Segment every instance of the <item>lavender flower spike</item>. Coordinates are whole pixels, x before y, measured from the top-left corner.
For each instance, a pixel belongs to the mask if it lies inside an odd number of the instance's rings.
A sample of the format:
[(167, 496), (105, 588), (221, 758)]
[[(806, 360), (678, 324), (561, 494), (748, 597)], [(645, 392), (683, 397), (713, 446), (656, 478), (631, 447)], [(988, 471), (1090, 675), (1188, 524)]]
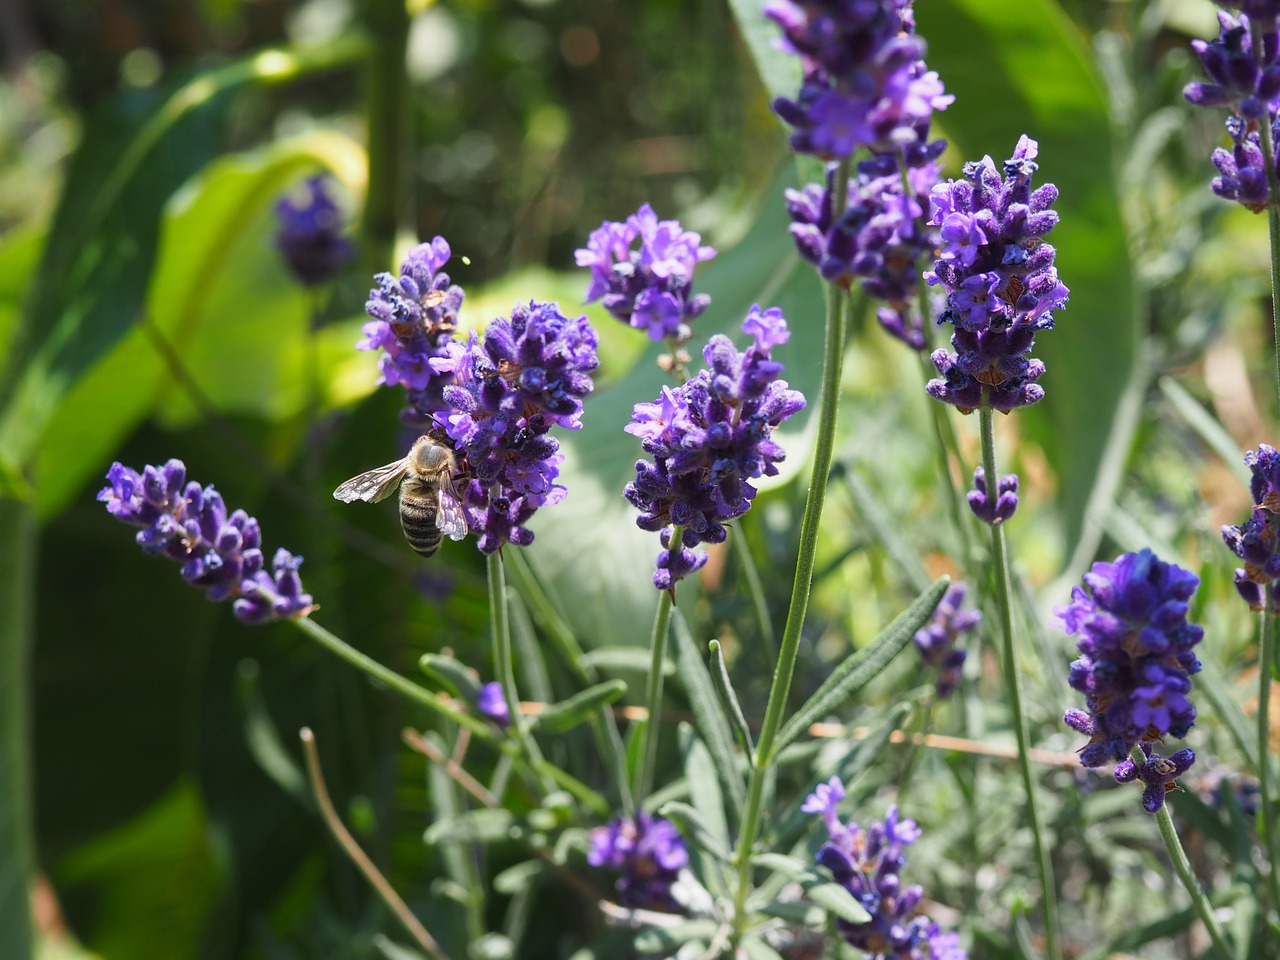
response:
[(446, 357), (454, 337), (458, 312), (465, 297), (462, 288), (451, 284), (449, 276), (439, 271), (451, 256), (450, 247), (443, 237), (436, 237), (428, 244), (422, 244), (411, 250), (401, 266), (400, 277), (383, 272), (374, 277), (379, 286), (371, 292), (365, 309), (371, 319), (363, 328), (364, 338), (356, 344), (358, 350), (381, 351), (379, 383), (391, 386), (401, 385), (406, 389), (408, 405), (401, 413), (402, 421), (421, 430), (431, 425), (432, 414), (449, 409), (442, 394), (449, 379), (432, 365), (432, 361)]
[(275, 238), (277, 247), (292, 273), (305, 286), (312, 287), (321, 285), (333, 279), (341, 269), (355, 254), (354, 246), (344, 233), (341, 212), (330, 192), (332, 180), (327, 175), (310, 177), (305, 184), (306, 195), (297, 204), (292, 197), (285, 196), (276, 205), (275, 210), (280, 226)]
[(1019, 503), (1017, 493), (1020, 480), (1016, 474), (1008, 474), (999, 478), (995, 497), (989, 497), (984, 466), (978, 465), (974, 472), (974, 489), (968, 492), (967, 501), (974, 515), (984, 522), (993, 526), (1003, 523), (1012, 517)]
[(1240, 595), (1253, 610), (1261, 610), (1264, 605), (1264, 587), (1275, 585), (1280, 577), (1280, 454), (1272, 446), (1260, 444), (1257, 450), (1248, 452), (1243, 460), (1252, 472), (1251, 488), (1255, 504), (1250, 517), (1238, 526), (1222, 526), (1222, 533), (1225, 543), (1246, 564), (1235, 571), (1235, 584)]
[(956, 933), (943, 933), (936, 922), (919, 912), (924, 890), (917, 885), (904, 886), (899, 874), (906, 865), (905, 849), (921, 835), (913, 820), (899, 818), (896, 806), (889, 809), (883, 822), (875, 822), (864, 831), (855, 823), (841, 824), (833, 809), (845, 791), (835, 778), (830, 784), (822, 785), (807, 800), (802, 810), (821, 814), (831, 839), (817, 852), (817, 862), (831, 871), (834, 878), (872, 915), (870, 921), (856, 924), (837, 919), (836, 926), (849, 944), (861, 950), (871, 960), (966, 960), (967, 952), (960, 947)]
[(1084, 577), (1085, 589), (1074, 587), (1071, 603), (1057, 610), (1068, 634), (1076, 635), (1080, 656), (1070, 667), (1069, 685), (1084, 694), (1087, 711), (1069, 710), (1063, 721), (1091, 739), (1080, 751), (1084, 767), (1098, 767), (1108, 760), (1125, 761), (1135, 745), (1152, 743), (1170, 736), (1184, 738), (1196, 719), (1196, 710), (1187, 697), (1191, 689), (1190, 677), (1201, 669), (1193, 650), (1204, 634), (1201, 627), (1186, 620), (1189, 601), (1199, 584), (1199, 578), (1174, 564), (1162, 562), (1151, 550), (1122, 555), (1113, 563), (1096, 563)]
[(598, 367), (597, 336), (583, 315), (570, 320), (561, 314), (557, 304), (532, 301), (515, 307), (509, 319), (501, 316), (489, 324), (482, 342), (473, 334), (467, 344), (449, 343), (430, 364), (445, 384), (441, 396), (449, 412), (436, 412), (433, 423), (446, 433), (465, 462), (470, 479), (461, 493), (471, 530), (479, 534), (478, 548), (487, 555), (495, 552), (506, 542), (525, 547), (534, 539), (526, 524), (539, 507), (560, 502), (567, 490), (555, 482), (563, 456), (555, 439), (547, 435), (553, 426), (579, 429), (583, 398), (594, 388), (591, 373)]
[(956, 646), (961, 635), (974, 629), (982, 621), (982, 613), (976, 609), (964, 610), (963, 606), (967, 591), (963, 582), (956, 582), (948, 590), (936, 609), (932, 620), (915, 634), (914, 641), (925, 663), (938, 671), (935, 690), (940, 698), (947, 698), (958, 685), (967, 651)]
[[(636, 479), (625, 487), (624, 496), (641, 512), (636, 524), (647, 531), (661, 531), (662, 548), (653, 581), (657, 589), (668, 589), (706, 563), (706, 556), (692, 549), (703, 543), (721, 543), (727, 538), (726, 522), (747, 512), (757, 491), (750, 481), (775, 474), (785, 452), (771, 437), (771, 430), (803, 408), (805, 398), (779, 378), (783, 366), (771, 358), (772, 347), (786, 342), (790, 335), (780, 309), (753, 306), (741, 329), (754, 341), (741, 353), (725, 335), (712, 336), (703, 353), (708, 366), (674, 390), (665, 386), (658, 401), (636, 404), (632, 420), (623, 430), (641, 438), (644, 451), (654, 459), (636, 461)], [(682, 529), (680, 544), (670, 542), (674, 525)]]
[(258, 522), (240, 509), (228, 515), (223, 499), (212, 487), (186, 481), (186, 467), (180, 460), (172, 459), (160, 467), (146, 466), (142, 475), (116, 461), (107, 474), (108, 485), (96, 497), (117, 520), (140, 529), (135, 539), (146, 554), (163, 556), (181, 565), (184, 580), (205, 591), (209, 601), (233, 600), (233, 614), (244, 623), (260, 623), (275, 619), (305, 616), (316, 609), (309, 594), (304, 593), (296, 570), (303, 560), (282, 549), (276, 551), (270, 572), (265, 570)]
[(1056, 226), (1059, 217), (1051, 208), (1059, 193), (1052, 183), (1030, 189), (1039, 145), (1024, 135), (1001, 173), (989, 156), (964, 166), (963, 179), (934, 187), (930, 223), (939, 227), (945, 244), (932, 272), (924, 274), (929, 284), (943, 287), (948, 304), (938, 321), (953, 324), (952, 351), (936, 350), (931, 358), (942, 378), (928, 381), (929, 395), (966, 413), (986, 404), (1003, 412), (1038, 402), (1045, 392), (1035, 381), (1045, 372), (1044, 363), (1029, 356), (1036, 332), (1053, 328), (1053, 311), (1066, 305), (1069, 290), (1059, 281), (1054, 265), (1055, 249), (1042, 238)]
[(679, 908), (672, 895), (672, 887), (689, 858), (683, 838), (671, 821), (640, 811), (635, 818), (619, 817), (592, 831), (592, 847), (587, 857), (588, 864), (617, 871), (616, 889), (621, 903), (630, 907), (673, 911)]
[[(702, 245), (700, 235), (686, 230), (675, 220), (659, 221), (650, 204), (645, 204), (623, 223), (607, 221), (590, 235), (587, 247), (576, 250), (576, 264), (591, 268), (592, 279), (585, 302), (600, 300), (611, 315), (630, 326), (647, 331), (651, 340), (673, 339), (682, 342), (691, 338), (690, 322), (705, 311), (711, 300), (706, 294), (692, 295), (691, 286), (696, 265), (717, 255), (715, 248)], [(636, 240), (640, 241), (639, 249), (632, 249)]]

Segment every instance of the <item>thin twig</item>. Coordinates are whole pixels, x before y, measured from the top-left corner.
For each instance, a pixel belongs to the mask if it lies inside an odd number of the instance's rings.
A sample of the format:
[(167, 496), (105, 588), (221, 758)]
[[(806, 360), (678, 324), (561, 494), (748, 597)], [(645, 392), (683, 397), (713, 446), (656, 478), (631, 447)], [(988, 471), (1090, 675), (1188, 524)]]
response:
[(448, 956), (411, 911), (364, 852), (338, 816), (330, 798), (321, 772), (314, 734), (309, 728), (303, 727), (300, 734), (313, 793), (322, 817), (337, 841), (349, 858), (371, 884), (387, 906), (424, 951), (435, 960), (449, 960)]
[(495, 808), (499, 805), (497, 798), (485, 787), (460, 766), (458, 760), (448, 758), (432, 743), (413, 728), (405, 728), (402, 732), (402, 740), (412, 749), (422, 754), (438, 766), (460, 786), (475, 797), (484, 807)]

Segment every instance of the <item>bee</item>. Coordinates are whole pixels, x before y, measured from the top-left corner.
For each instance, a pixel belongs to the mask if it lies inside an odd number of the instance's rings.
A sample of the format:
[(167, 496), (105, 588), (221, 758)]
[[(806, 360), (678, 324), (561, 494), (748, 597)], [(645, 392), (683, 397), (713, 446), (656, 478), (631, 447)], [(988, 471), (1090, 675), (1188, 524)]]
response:
[(466, 516), (453, 479), (458, 468), (453, 449), (427, 434), (418, 438), (404, 458), (361, 474), (341, 484), (332, 494), (335, 498), (347, 504), (357, 499), (374, 504), (388, 497), (398, 484), (401, 526), (408, 545), (425, 558), (436, 553), (445, 534), (456, 541), (464, 538), (468, 532)]

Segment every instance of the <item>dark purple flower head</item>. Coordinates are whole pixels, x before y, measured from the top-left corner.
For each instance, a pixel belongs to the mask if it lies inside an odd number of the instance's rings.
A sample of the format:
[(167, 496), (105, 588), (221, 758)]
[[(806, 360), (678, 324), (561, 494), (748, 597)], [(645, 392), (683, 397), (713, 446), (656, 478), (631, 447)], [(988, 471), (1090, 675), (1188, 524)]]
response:
[(435, 414), (435, 426), (444, 430), (459, 455), (465, 458), (469, 480), (461, 492), (471, 530), (479, 534), (478, 547), (491, 554), (507, 542), (523, 546), (533, 541), (533, 533), (525, 525), (539, 507), (560, 501), (566, 488), (555, 483), (562, 458), (558, 442), (547, 434), (553, 426), (579, 429), (583, 398), (594, 388), (591, 374), (598, 366), (597, 337), (584, 316), (570, 319), (561, 314), (557, 304), (532, 301), (513, 308), (510, 319), (501, 316), (490, 323), (481, 342), (473, 333), (467, 344), (447, 343), (430, 367), (442, 378), (445, 410)]
[(978, 465), (974, 472), (974, 489), (968, 492), (967, 499), (972, 512), (981, 520), (990, 525), (997, 525), (1010, 519), (1015, 512), (1019, 502), (1017, 494), (1020, 480), (1016, 474), (1007, 474), (999, 479), (995, 498), (989, 497), (987, 487), (984, 467)]
[(1257, 450), (1247, 452), (1244, 461), (1252, 472), (1251, 489), (1254, 500), (1254, 506), (1250, 517), (1238, 526), (1222, 526), (1222, 533), (1225, 543), (1246, 565), (1235, 572), (1236, 589), (1253, 610), (1261, 610), (1264, 604), (1264, 588), (1280, 579), (1280, 546), (1276, 543), (1280, 530), (1280, 453), (1270, 445), (1260, 444)]
[(1042, 238), (1058, 223), (1058, 215), (1051, 208), (1059, 193), (1052, 183), (1031, 190), (1038, 145), (1024, 134), (1001, 172), (989, 156), (963, 167), (964, 179), (934, 187), (930, 223), (941, 228), (944, 241), (942, 253), (925, 279), (946, 291), (947, 306), (938, 321), (953, 324), (952, 351), (936, 350), (931, 359), (942, 378), (928, 382), (929, 394), (968, 413), (985, 402), (1002, 413), (1038, 402), (1045, 392), (1035, 381), (1044, 373), (1044, 363), (1029, 357), (1036, 331), (1053, 327), (1053, 311), (1066, 305), (1068, 290), (1059, 280), (1054, 265), (1055, 249)]
[(1167, 757), (1154, 753), (1151, 744), (1143, 743), (1141, 748), (1147, 759), (1141, 767), (1129, 756), (1115, 766), (1114, 775), (1117, 782), (1126, 783), (1141, 780), (1144, 785), (1142, 797), (1142, 806), (1149, 814), (1155, 814), (1164, 806), (1166, 793), (1177, 788), (1176, 778), (1183, 775), (1194, 764), (1195, 756), (1191, 749), (1184, 748)]
[(782, 28), (781, 48), (801, 58), (804, 80), (797, 99), (777, 98), (773, 109), (796, 130), (790, 139), (794, 150), (828, 159), (847, 157), (863, 146), (884, 154), (924, 141), (933, 111), (945, 109), (955, 98), (946, 94), (936, 72), (928, 71), (924, 63), (925, 42), (915, 34), (910, 0), (776, 0), (767, 4), (764, 12)]
[(678, 906), (672, 896), (671, 888), (688, 862), (688, 854), (682, 837), (672, 822), (640, 810), (635, 819), (621, 816), (592, 831), (592, 847), (587, 857), (588, 863), (618, 872), (616, 887), (620, 902), (629, 907), (677, 911)]
[(961, 635), (975, 628), (982, 620), (982, 613), (976, 609), (964, 610), (963, 605), (966, 595), (966, 588), (963, 582), (957, 582), (950, 587), (935, 611), (930, 623), (915, 633), (914, 640), (924, 662), (938, 671), (936, 690), (940, 698), (947, 698), (958, 684), (967, 652), (956, 645)]
[(341, 211), (330, 192), (331, 177), (320, 175), (308, 179), (304, 186), (307, 195), (296, 202), (288, 195), (277, 202), (275, 211), (279, 221), (276, 244), (287, 265), (300, 282), (306, 286), (317, 286), (330, 281), (355, 254), (354, 246), (344, 233)]
[(209, 601), (233, 600), (233, 613), (243, 622), (254, 624), (287, 617), (305, 616), (315, 609), (311, 596), (304, 593), (296, 570), (303, 560), (280, 548), (275, 555), (270, 573), (265, 569), (258, 522), (240, 509), (229, 514), (222, 499), (213, 487), (186, 481), (185, 465), (173, 458), (160, 467), (146, 466), (141, 475), (116, 461), (107, 474), (108, 485), (96, 497), (117, 520), (140, 529), (135, 539), (147, 554), (163, 556), (181, 565), (181, 574), (187, 582), (205, 591)]
[(831, 871), (835, 881), (847, 889), (872, 917), (868, 922), (856, 924), (836, 919), (836, 926), (849, 944), (865, 952), (869, 960), (966, 960), (967, 952), (960, 948), (955, 933), (943, 933), (935, 922), (919, 912), (924, 890), (917, 885), (904, 886), (899, 875), (906, 864), (905, 849), (921, 835), (913, 820), (899, 820), (897, 807), (890, 807), (883, 822), (876, 822), (864, 831), (855, 823), (843, 824), (835, 809), (846, 793), (838, 778), (833, 778), (808, 797), (801, 810), (820, 815), (828, 830), (829, 840), (817, 853), (817, 862)]
[[(607, 221), (590, 235), (587, 247), (576, 250), (576, 264), (591, 268), (592, 280), (585, 301), (600, 300), (612, 316), (633, 327), (646, 330), (651, 340), (673, 339), (679, 341), (690, 339), (689, 323), (704, 312), (711, 300), (707, 295), (692, 295), (691, 286), (696, 265), (717, 255), (715, 248), (701, 245), (701, 235), (684, 230), (677, 220), (660, 221), (647, 203), (623, 223)], [(632, 248), (638, 238), (639, 249)]]
[[(644, 530), (664, 532), (653, 584), (664, 590), (703, 565), (707, 557), (691, 550), (701, 543), (722, 543), (728, 535), (724, 523), (747, 512), (757, 490), (749, 481), (774, 474), (785, 453), (771, 438), (772, 430), (805, 406), (804, 397), (781, 380), (782, 365), (771, 358), (771, 349), (790, 337), (780, 309), (753, 307), (742, 328), (754, 341), (741, 353), (725, 335), (713, 335), (702, 353), (709, 366), (678, 388), (665, 387), (656, 402), (635, 404), (632, 421), (624, 429), (642, 440), (643, 449), (654, 459), (636, 461), (636, 479), (627, 485), (624, 496), (642, 513), (636, 523)], [(681, 527), (681, 543), (672, 550), (670, 527)]]
[(507, 727), (510, 723), (511, 719), (503, 688), (500, 682), (492, 681), (481, 686), (476, 699), (476, 706), (479, 711), (492, 719), (501, 727)]
[(1167, 736), (1185, 737), (1197, 715), (1187, 696), (1191, 688), (1190, 676), (1201, 670), (1193, 649), (1203, 636), (1203, 628), (1186, 620), (1189, 601), (1199, 584), (1198, 577), (1174, 564), (1162, 562), (1148, 549), (1136, 554), (1123, 554), (1113, 563), (1095, 563), (1084, 579), (1086, 589), (1074, 587), (1071, 604), (1054, 611), (1062, 620), (1067, 633), (1076, 636), (1080, 657), (1070, 665), (1069, 684), (1085, 695), (1087, 711), (1069, 710), (1063, 720), (1091, 740), (1081, 751), (1082, 765), (1097, 767), (1109, 760), (1123, 761), (1135, 745), (1159, 741)]
[(912, 193), (906, 196), (895, 156), (881, 155), (858, 163), (857, 175), (848, 186), (846, 211), (835, 219), (832, 193), (834, 170), (829, 170), (826, 187), (815, 184), (786, 192), (788, 210), (792, 218), (791, 233), (802, 256), (816, 266), (825, 280), (848, 289), (856, 279), (868, 294), (886, 303), (876, 313), (885, 330), (915, 349), (925, 348), (922, 320), (910, 304), (916, 295), (920, 260), (936, 256), (940, 244), (938, 232), (927, 227), (922, 216), (939, 175), (934, 160), (946, 146), (940, 139), (918, 152), (917, 163), (907, 169)]
[(433, 414), (449, 409), (442, 392), (450, 378), (434, 368), (432, 361), (447, 356), (449, 346), (453, 341), (457, 318), (464, 296), (462, 288), (451, 284), (449, 276), (439, 271), (451, 256), (450, 246), (441, 236), (415, 247), (402, 264), (399, 278), (383, 272), (375, 277), (379, 287), (371, 291), (365, 310), (372, 319), (363, 326), (364, 339), (357, 343), (357, 349), (372, 351), (381, 350), (379, 383), (405, 386), (409, 406), (401, 414), (403, 421), (416, 428), (424, 429), (430, 425)]

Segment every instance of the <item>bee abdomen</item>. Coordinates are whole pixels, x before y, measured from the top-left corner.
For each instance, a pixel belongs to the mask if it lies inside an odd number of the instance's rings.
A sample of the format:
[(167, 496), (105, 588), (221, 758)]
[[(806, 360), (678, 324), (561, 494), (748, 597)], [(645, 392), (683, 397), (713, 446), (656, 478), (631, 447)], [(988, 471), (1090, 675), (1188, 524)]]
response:
[(407, 496), (402, 493), (400, 504), (400, 514), (402, 529), (407, 542), (418, 553), (424, 557), (430, 557), (436, 553), (441, 543), (443, 536), (436, 523), (436, 517), (438, 510), (438, 502), (435, 498), (420, 496)]

